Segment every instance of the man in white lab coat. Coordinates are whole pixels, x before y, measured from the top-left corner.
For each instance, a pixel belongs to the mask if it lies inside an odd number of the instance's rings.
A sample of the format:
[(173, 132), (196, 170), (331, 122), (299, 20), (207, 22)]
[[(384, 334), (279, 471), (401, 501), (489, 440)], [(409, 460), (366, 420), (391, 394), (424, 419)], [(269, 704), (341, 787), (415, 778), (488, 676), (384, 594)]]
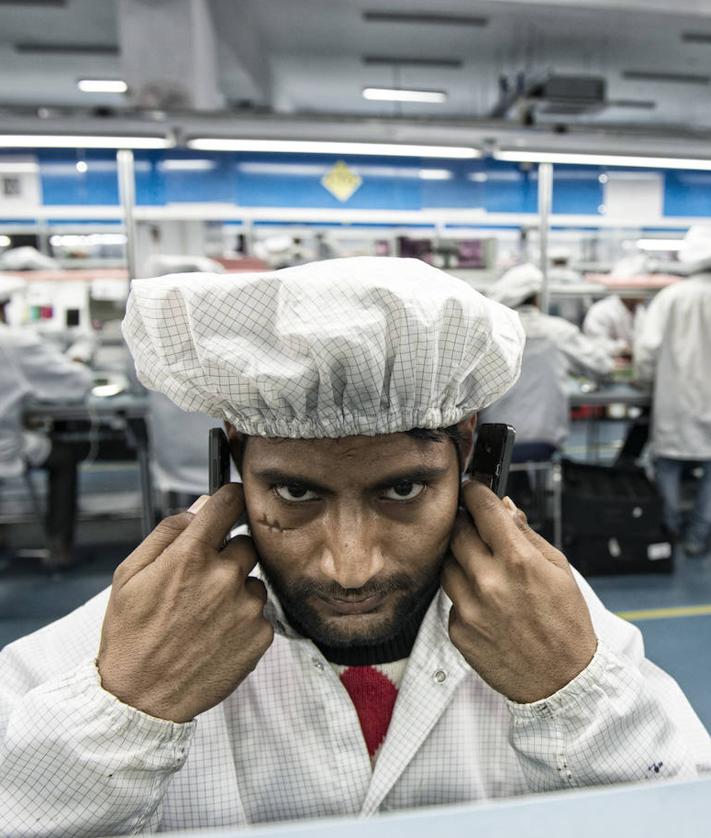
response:
[[(648, 307), (643, 328), (635, 343), (634, 356), (637, 376), (640, 381), (653, 381), (652, 439), (658, 488), (663, 498), (665, 523), (670, 532), (683, 538), (685, 551), (690, 555), (702, 555), (711, 545), (711, 376), (708, 369), (711, 356), (711, 227), (700, 226), (689, 229), (678, 258), (689, 267), (690, 277), (660, 291)], [(680, 495), (681, 478), (684, 468), (702, 468), (690, 519), (686, 525), (682, 521)]]
[[(631, 357), (635, 336), (641, 329), (645, 311), (645, 298), (638, 293), (629, 292), (624, 294), (610, 294), (589, 307), (583, 323), (583, 332), (589, 337), (603, 343), (613, 357)], [(617, 279), (628, 278), (647, 273), (649, 269), (649, 258), (644, 254), (628, 255), (617, 261), (610, 272), (610, 276)]]
[[(227, 485), (159, 526), (117, 569), (112, 587), (72, 614), (5, 649), (0, 656), (0, 811), (7, 836), (128, 834), (340, 815), (366, 815), (407, 807), (469, 801), (612, 782), (694, 777), (711, 766), (710, 739), (674, 681), (645, 659), (639, 631), (608, 612), (560, 553), (530, 530), (515, 507), (476, 483), (459, 481), (470, 454), (476, 413), (516, 381), (524, 336), (515, 312), (485, 299), (466, 284), (416, 260), (360, 258), (335, 260), (234, 279), (215, 275), (174, 276), (134, 282), (123, 329), (144, 384), (161, 389), (182, 407), (223, 418), (244, 483)], [(251, 534), (224, 539), (245, 512)]]
[(24, 281), (14, 277), (0, 277), (0, 480), (18, 476), (29, 466), (46, 468), (48, 476), (47, 509), (45, 522), (49, 551), (42, 564), (51, 569), (66, 567), (74, 562), (73, 548), (78, 488), (78, 454), (73, 446), (51, 438), (43, 433), (26, 431), (23, 426), (23, 406), (28, 398), (61, 401), (84, 398), (92, 383), (92, 376), (84, 365), (70, 360), (29, 329), (9, 326), (6, 321), (5, 310), (12, 296), (25, 288)]
[[(485, 411), (484, 421), (510, 421), (517, 429), (517, 446), (525, 445), (528, 453), (532, 442), (549, 446), (548, 456), (565, 441), (569, 432), (567, 382), (571, 374), (580, 374), (602, 379), (612, 371), (613, 361), (603, 346), (584, 335), (576, 325), (561, 317), (544, 314), (539, 307), (539, 296), (542, 288), (543, 276), (540, 270), (530, 262), (509, 269), (489, 290), (489, 297), (516, 310), (519, 315), (526, 337), (528, 349), (524, 356), (524, 366), (519, 381), (490, 408)], [(546, 459), (543, 457), (526, 455), (525, 459)]]

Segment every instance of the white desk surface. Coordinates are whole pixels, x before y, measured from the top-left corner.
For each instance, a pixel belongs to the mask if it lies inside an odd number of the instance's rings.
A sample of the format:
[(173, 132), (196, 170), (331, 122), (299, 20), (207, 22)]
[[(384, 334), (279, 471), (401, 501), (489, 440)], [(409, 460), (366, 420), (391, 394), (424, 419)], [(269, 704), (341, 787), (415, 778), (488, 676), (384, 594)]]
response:
[(495, 802), (460, 806), (415, 809), (368, 819), (351, 818), (312, 820), (286, 824), (237, 829), (166, 833), (174, 838), (219, 838), (240, 838), (247, 833), (259, 838), (387, 838), (707, 838), (711, 833), (711, 778), (686, 782), (650, 782), (640, 785), (614, 786), (530, 796)]

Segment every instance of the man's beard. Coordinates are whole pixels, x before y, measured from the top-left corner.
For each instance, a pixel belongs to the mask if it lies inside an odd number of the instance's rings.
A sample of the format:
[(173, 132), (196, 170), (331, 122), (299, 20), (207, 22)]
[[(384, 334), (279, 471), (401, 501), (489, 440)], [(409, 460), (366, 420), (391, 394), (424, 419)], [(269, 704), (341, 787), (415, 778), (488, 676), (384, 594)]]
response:
[(377, 621), (377, 625), (357, 631), (339, 632), (334, 626), (338, 618), (325, 621), (310, 603), (315, 596), (330, 599), (353, 600), (356, 590), (344, 589), (336, 583), (322, 584), (311, 582), (287, 582), (260, 557), (260, 566), (268, 583), (276, 595), (291, 626), (304, 636), (319, 644), (333, 648), (347, 648), (357, 646), (373, 646), (389, 641), (398, 636), (404, 627), (417, 617), (421, 620), (427, 607), (439, 585), (440, 572), (446, 550), (427, 575), (416, 578), (403, 574), (395, 575), (385, 580), (372, 580), (357, 590), (357, 599), (363, 599), (370, 596), (400, 593), (391, 615), (386, 621)]

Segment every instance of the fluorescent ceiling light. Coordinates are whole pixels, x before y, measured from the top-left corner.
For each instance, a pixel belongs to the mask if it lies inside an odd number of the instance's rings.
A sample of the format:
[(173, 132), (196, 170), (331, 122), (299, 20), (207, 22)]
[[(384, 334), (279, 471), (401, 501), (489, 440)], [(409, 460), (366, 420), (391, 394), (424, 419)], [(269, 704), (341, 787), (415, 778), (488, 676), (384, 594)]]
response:
[(85, 148), (122, 149), (158, 149), (172, 147), (173, 143), (169, 141), (164, 137), (109, 136), (67, 135), (44, 135), (34, 134), (24, 135), (0, 134), (0, 147), (11, 148)]
[(163, 171), (206, 171), (214, 169), (215, 165), (214, 161), (207, 159), (200, 159), (181, 158), (177, 159), (167, 159), (158, 164)]
[(452, 178), (452, 172), (445, 169), (421, 169), (418, 174), (419, 178), (425, 180), (448, 180)]
[(82, 79), (77, 82), (78, 90), (88, 93), (116, 93), (120, 94), (126, 92), (128, 88), (126, 82), (122, 80), (98, 79)]
[(50, 237), (50, 245), (57, 247), (66, 247), (106, 245), (124, 245), (126, 242), (126, 235), (121, 233), (93, 233), (91, 234), (55, 234)]
[(482, 153), (473, 147), (420, 145), (360, 142), (317, 141), (289, 140), (208, 138), (191, 139), (186, 144), (191, 148), (206, 151), (225, 151), (332, 154), (341, 155), (366, 155), (463, 159), (479, 158)]
[(636, 242), (638, 249), (650, 251), (679, 251), (683, 244), (683, 239), (640, 239)]
[(5, 174), (35, 174), (39, 169), (37, 162), (25, 161), (4, 161), (0, 160), (0, 173)]
[(368, 87), (363, 89), (362, 94), (364, 99), (375, 101), (411, 102), (426, 103), (442, 103), (447, 101), (447, 93), (443, 91), (431, 90), (403, 89), (391, 88)]
[(510, 150), (501, 150), (494, 153), (495, 159), (503, 161), (541, 163), (591, 165), (678, 169), (703, 170), (711, 170), (711, 158), (707, 159), (638, 156), (610, 154), (597, 154)]

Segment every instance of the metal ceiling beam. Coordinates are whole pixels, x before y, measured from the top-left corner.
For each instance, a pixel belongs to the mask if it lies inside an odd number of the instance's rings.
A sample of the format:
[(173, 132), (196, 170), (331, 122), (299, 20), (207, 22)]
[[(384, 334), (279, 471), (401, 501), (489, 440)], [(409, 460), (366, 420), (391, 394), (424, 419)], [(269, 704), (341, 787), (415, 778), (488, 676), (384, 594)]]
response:
[(196, 111), (220, 109), (224, 102), (218, 83), (217, 66), (217, 42), (208, 0), (118, 0), (118, 24), (122, 71), (124, 78), (128, 84), (132, 100), (137, 106), (160, 108), (188, 108)]

